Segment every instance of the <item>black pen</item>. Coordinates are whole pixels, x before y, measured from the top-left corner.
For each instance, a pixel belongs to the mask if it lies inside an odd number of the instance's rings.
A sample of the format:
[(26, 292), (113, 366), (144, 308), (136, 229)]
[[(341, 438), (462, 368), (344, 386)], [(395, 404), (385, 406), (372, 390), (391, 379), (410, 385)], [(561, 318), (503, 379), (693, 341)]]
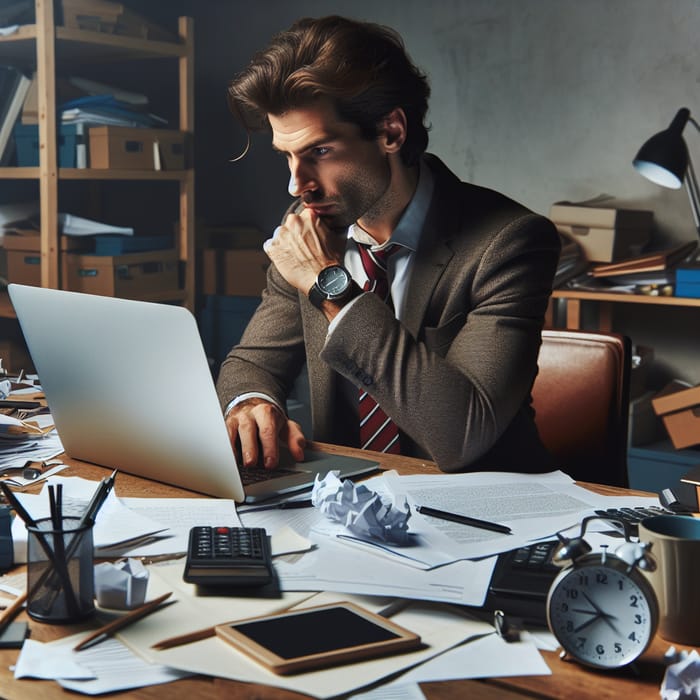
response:
[(270, 510), (283, 509), (300, 509), (314, 506), (311, 500), (297, 500), (295, 501), (287, 501), (279, 503), (256, 506), (253, 506), (240, 510), (241, 514)]
[(503, 525), (482, 520), (459, 514), (455, 514), (430, 507), (417, 505), (415, 510), (422, 514), (449, 521), (505, 534), (511, 534), (511, 529)]

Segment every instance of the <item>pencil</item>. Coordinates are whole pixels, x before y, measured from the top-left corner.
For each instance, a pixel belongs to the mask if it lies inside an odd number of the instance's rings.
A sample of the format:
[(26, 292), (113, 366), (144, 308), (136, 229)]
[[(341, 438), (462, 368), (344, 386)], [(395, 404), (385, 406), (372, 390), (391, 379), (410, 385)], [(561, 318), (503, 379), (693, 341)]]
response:
[(172, 648), (211, 637), (215, 636), (215, 626), (209, 627), (181, 635), (164, 639), (152, 645), (151, 648), (161, 650)]
[(16, 616), (22, 608), (27, 598), (27, 593), (25, 592), (21, 594), (5, 609), (0, 617), (0, 633), (3, 632)]
[(159, 609), (161, 605), (173, 592), (168, 592), (137, 608), (122, 616), (111, 621), (82, 639), (72, 650), (79, 651), (94, 643), (96, 643), (98, 639), (110, 636), (115, 632), (124, 628)]

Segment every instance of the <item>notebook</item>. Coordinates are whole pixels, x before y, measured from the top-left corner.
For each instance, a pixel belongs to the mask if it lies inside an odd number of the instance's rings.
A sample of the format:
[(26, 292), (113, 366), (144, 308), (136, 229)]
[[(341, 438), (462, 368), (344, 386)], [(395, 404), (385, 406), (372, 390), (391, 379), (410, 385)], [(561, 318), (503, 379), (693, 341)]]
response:
[(8, 290), (62, 443), (71, 457), (214, 496), (250, 502), (272, 498), (312, 486), (316, 474), (338, 469), (341, 478), (370, 472), (379, 468), (375, 461), (306, 450), (304, 462), (271, 472), (271, 479), (244, 487), (230, 442), (211, 374), (194, 316), (184, 307), (122, 299), (15, 284), (10, 284)]

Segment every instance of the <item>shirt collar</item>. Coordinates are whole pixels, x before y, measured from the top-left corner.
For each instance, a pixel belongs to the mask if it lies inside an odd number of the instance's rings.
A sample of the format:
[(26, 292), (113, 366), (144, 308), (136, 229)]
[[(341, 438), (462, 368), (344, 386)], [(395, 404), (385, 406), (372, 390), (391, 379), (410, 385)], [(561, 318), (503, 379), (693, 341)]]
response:
[(348, 237), (358, 242), (371, 246), (376, 249), (380, 249), (390, 244), (398, 244), (412, 251), (417, 250), (421, 234), (423, 230), (434, 187), (434, 179), (431, 171), (422, 158), (420, 164), (418, 182), (415, 193), (401, 217), (389, 240), (381, 246), (377, 246), (376, 242), (369, 234), (356, 224), (352, 224), (348, 230)]

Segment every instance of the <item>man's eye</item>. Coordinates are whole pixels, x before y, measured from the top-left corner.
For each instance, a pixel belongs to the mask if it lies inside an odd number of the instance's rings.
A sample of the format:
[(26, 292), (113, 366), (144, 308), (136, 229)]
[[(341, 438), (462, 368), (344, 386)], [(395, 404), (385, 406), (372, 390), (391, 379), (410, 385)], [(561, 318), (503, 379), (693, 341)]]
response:
[(326, 147), (315, 147), (312, 152), (313, 152), (314, 157), (321, 157), (325, 155), (330, 152), (330, 148)]

